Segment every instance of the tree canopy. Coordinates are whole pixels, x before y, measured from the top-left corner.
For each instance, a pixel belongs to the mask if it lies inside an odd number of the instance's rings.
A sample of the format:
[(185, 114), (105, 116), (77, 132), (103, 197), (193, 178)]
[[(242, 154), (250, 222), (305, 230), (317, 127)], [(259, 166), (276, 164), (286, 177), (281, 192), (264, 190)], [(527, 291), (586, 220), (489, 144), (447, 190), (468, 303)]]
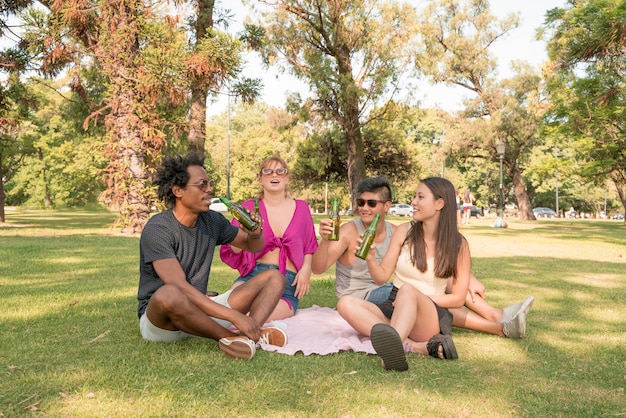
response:
[[(48, 207), (85, 204), (96, 199), (119, 212), (119, 224), (124, 232), (139, 233), (154, 206), (153, 170), (163, 156), (199, 149), (207, 155), (207, 170), (218, 182), (218, 193), (231, 192), (236, 201), (257, 193), (256, 172), (262, 159), (277, 152), (289, 162), (294, 194), (323, 211), (328, 193), (339, 196), (345, 209), (354, 206), (356, 184), (366, 176), (385, 175), (393, 181), (395, 201), (409, 202), (420, 177), (444, 175), (459, 188), (471, 187), (481, 207), (498, 205), (499, 189), (497, 142), (507, 143), (503, 158), (505, 202), (517, 204), (523, 219), (532, 219), (534, 206), (564, 205), (600, 211), (599, 201), (615, 188), (618, 199), (609, 198), (609, 207), (626, 206), (624, 132), (624, 0), (576, 1), (548, 12), (542, 34), (548, 43), (551, 62), (541, 70), (516, 61), (512, 77), (501, 78), (491, 47), (517, 28), (519, 16), (493, 17), (487, 0), (432, 0), (418, 7), (401, 1), (351, 0), (322, 1), (278, 0), (247, 1), (254, 11), (239, 35), (227, 32), (231, 17), (227, 2), (200, 0), (165, 5), (134, 0), (72, 2), (68, 1), (0, 1), (0, 37), (9, 34), (19, 41), (0, 51), (0, 221), (4, 219), (4, 203)], [(290, 96), (283, 110), (255, 102), (263, 82), (242, 76), (246, 53), (258, 51), (266, 64), (294, 74), (310, 88), (307, 97)], [(426, 80), (455, 86), (470, 93), (460, 112), (420, 107), (412, 84)], [(206, 123), (206, 98), (225, 93), (232, 99), (232, 115), (221, 115)]]
[(562, 135), (572, 136), (574, 140), (572, 144), (584, 159), (581, 168), (585, 176), (601, 184), (608, 177), (613, 181), (622, 203), (626, 208), (626, 74), (624, 65), (626, 61), (626, 28), (623, 23), (626, 12), (626, 1), (603, 0), (599, 1), (581, 1), (570, 3), (569, 7), (553, 9), (547, 14), (544, 36), (550, 36), (548, 43), (548, 53), (553, 65), (550, 80), (550, 88), (554, 105), (551, 115), (550, 123), (558, 126)]

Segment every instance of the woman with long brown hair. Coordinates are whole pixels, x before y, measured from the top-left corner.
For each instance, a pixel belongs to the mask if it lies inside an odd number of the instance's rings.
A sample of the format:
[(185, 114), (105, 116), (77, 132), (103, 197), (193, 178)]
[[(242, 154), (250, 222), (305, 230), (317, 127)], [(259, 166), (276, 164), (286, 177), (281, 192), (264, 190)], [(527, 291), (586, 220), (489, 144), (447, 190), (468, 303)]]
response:
[(458, 355), (451, 336), (452, 315), (447, 308), (459, 308), (464, 305), (469, 283), (471, 262), (468, 243), (458, 231), (457, 224), (455, 189), (449, 181), (438, 177), (420, 180), (413, 201), (413, 221), (398, 226), (384, 258), (379, 264), (372, 255), (367, 258), (368, 268), (372, 277), (378, 280), (389, 279), (395, 271), (394, 287), (387, 301), (377, 305), (348, 295), (338, 301), (337, 310), (360, 333), (371, 337), (374, 348), (382, 358), (384, 367), (389, 370), (408, 370), (405, 350), (428, 355), (442, 359), (456, 359)]

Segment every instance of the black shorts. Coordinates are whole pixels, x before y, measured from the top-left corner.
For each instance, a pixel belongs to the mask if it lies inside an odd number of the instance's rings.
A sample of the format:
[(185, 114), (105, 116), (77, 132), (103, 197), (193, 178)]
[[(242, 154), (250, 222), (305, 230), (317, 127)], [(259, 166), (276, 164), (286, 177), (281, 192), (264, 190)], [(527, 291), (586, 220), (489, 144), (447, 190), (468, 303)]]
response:
[[(440, 329), (440, 333), (446, 335), (451, 335), (452, 327), (452, 315), (447, 308), (443, 308), (438, 305), (433, 301), (438, 314)], [(394, 286), (392, 289), (388, 299), (381, 303), (374, 304), (381, 310), (385, 317), (391, 319), (394, 309), (393, 304), (396, 298), (398, 288)]]

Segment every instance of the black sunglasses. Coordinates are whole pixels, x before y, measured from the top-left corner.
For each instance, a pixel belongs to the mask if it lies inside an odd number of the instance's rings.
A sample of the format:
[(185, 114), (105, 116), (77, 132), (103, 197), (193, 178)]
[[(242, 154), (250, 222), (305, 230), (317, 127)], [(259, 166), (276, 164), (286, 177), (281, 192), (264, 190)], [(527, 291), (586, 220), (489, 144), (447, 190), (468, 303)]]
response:
[(366, 200), (362, 199), (358, 198), (360, 199), (357, 199), (357, 204), (359, 207), (363, 207), (366, 203), (370, 208), (374, 208), (376, 207), (378, 203), (386, 203), (387, 201), (371, 199)]

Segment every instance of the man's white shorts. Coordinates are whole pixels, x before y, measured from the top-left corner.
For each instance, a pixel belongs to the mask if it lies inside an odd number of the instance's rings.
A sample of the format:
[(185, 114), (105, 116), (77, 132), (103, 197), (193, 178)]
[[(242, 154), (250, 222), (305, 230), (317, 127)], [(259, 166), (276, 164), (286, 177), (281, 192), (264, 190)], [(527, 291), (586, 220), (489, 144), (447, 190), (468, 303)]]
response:
[[(174, 331), (162, 329), (152, 324), (145, 313), (140, 317), (140, 332), (143, 338), (146, 340), (154, 342), (163, 342), (170, 343), (193, 336), (183, 331), (179, 330)], [(223, 306), (230, 308), (228, 301), (231, 291), (231, 289), (221, 295), (210, 297), (213, 301)], [(222, 319), (210, 317), (221, 326), (228, 329), (232, 327), (232, 323)]]

